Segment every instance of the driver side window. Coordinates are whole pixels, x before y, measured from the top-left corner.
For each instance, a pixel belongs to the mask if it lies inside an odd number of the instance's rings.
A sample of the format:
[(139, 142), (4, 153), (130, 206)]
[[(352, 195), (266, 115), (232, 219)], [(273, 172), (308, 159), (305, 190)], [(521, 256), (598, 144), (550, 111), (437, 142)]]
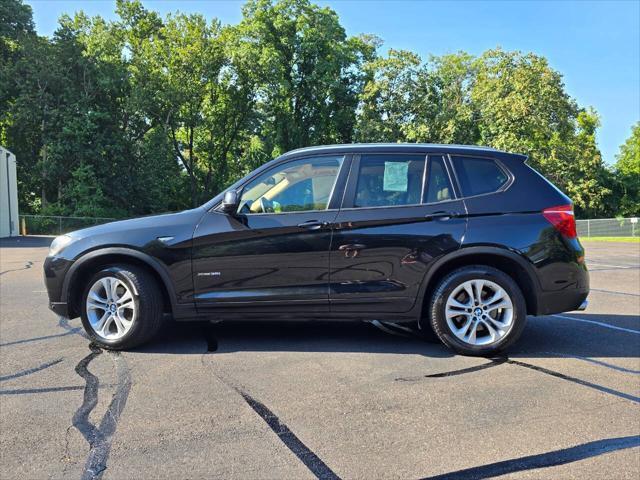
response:
[(238, 210), (240, 214), (278, 213), (296, 212), (326, 209), (341, 165), (343, 160), (342, 156), (325, 156), (313, 158), (307, 158), (286, 163), (266, 172), (246, 185), (243, 190)]

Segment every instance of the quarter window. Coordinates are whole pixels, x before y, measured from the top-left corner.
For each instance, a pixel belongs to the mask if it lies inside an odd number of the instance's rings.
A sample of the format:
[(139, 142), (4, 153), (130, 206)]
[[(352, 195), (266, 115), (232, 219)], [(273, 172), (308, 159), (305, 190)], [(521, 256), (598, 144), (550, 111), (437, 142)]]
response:
[(246, 214), (298, 212), (316, 210), (326, 210), (343, 158), (339, 157), (321, 157), (305, 159), (290, 162), (275, 168), (269, 171), (247, 184), (243, 190), (238, 212)]
[(421, 198), (423, 183), (425, 157), (420, 155), (363, 155), (360, 159), (360, 163), (354, 205), (357, 208), (369, 207), (409, 205), (421, 203)]
[(464, 196), (470, 196), (494, 192), (498, 190), (508, 182), (508, 176), (497, 164), (494, 160), (482, 158), (464, 157), (456, 157), (452, 157), (458, 178), (460, 180), (462, 192)]
[(427, 173), (427, 191), (425, 203), (435, 203), (450, 200), (452, 200), (452, 188), (449, 177), (447, 173), (443, 156), (440, 155), (436, 156), (430, 156)]

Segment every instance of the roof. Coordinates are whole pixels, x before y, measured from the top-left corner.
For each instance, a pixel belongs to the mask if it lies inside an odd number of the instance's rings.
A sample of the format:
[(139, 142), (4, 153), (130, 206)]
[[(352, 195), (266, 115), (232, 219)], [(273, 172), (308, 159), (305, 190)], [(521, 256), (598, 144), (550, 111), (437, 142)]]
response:
[(416, 143), (354, 143), (352, 144), (324, 145), (300, 148), (287, 152), (280, 157), (281, 159), (303, 153), (312, 154), (341, 153), (351, 153), (355, 151), (362, 153), (400, 152), (407, 153), (438, 153), (461, 154), (481, 154), (502, 157), (516, 157), (521, 161), (526, 160), (526, 156), (502, 151), (490, 147), (473, 145), (436, 144)]
[[(451, 154), (488, 156), (502, 160), (523, 162), (527, 160), (527, 156), (520, 154), (509, 153), (489, 147), (469, 145), (412, 143), (355, 143), (351, 144), (324, 145), (301, 148), (290, 151), (262, 165), (242, 179), (227, 188), (229, 190), (236, 188), (250, 177), (254, 177), (291, 157), (328, 154), (371, 153), (396, 153), (394, 152), (425, 154), (434, 153), (444, 153)], [(223, 191), (201, 207), (208, 210), (222, 200)]]

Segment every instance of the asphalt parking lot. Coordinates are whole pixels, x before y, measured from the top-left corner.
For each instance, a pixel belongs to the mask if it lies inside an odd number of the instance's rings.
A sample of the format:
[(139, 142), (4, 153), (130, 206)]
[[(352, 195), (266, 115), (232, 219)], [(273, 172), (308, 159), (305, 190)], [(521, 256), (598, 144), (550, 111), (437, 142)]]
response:
[(368, 324), (321, 323), (180, 324), (170, 326), (155, 343), (135, 351), (114, 354), (91, 347), (82, 333), (78, 319), (67, 322), (48, 310), (41, 265), (48, 249), (42, 239), (30, 238), (0, 241), (0, 479), (69, 478), (214, 478), (237, 479), (291, 478), (374, 479), (471, 478), (640, 479), (640, 244), (585, 242), (592, 289), (588, 311), (530, 318), (521, 340), (504, 358), (488, 359), (457, 356), (440, 345), (426, 342), (407, 332), (406, 336), (391, 334)]

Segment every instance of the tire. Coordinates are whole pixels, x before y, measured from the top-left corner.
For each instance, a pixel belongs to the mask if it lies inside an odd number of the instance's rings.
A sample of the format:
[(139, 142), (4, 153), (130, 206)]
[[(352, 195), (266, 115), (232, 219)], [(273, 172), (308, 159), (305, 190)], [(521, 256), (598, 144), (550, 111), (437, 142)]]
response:
[(81, 316), (83, 326), (92, 341), (104, 348), (114, 350), (128, 349), (144, 344), (153, 338), (160, 331), (163, 321), (163, 300), (156, 279), (144, 269), (131, 265), (114, 265), (105, 267), (94, 275), (88, 283), (82, 295)]
[[(526, 320), (526, 304), (520, 288), (510, 276), (493, 267), (481, 265), (461, 267), (447, 275), (438, 284), (430, 300), (429, 309), (431, 327), (439, 339), (447, 346), (464, 355), (483, 356), (490, 356), (506, 349), (518, 340), (525, 326)], [(476, 292), (480, 289), (480, 299), (477, 304), (478, 296)], [(447, 308), (450, 314), (447, 319)]]

